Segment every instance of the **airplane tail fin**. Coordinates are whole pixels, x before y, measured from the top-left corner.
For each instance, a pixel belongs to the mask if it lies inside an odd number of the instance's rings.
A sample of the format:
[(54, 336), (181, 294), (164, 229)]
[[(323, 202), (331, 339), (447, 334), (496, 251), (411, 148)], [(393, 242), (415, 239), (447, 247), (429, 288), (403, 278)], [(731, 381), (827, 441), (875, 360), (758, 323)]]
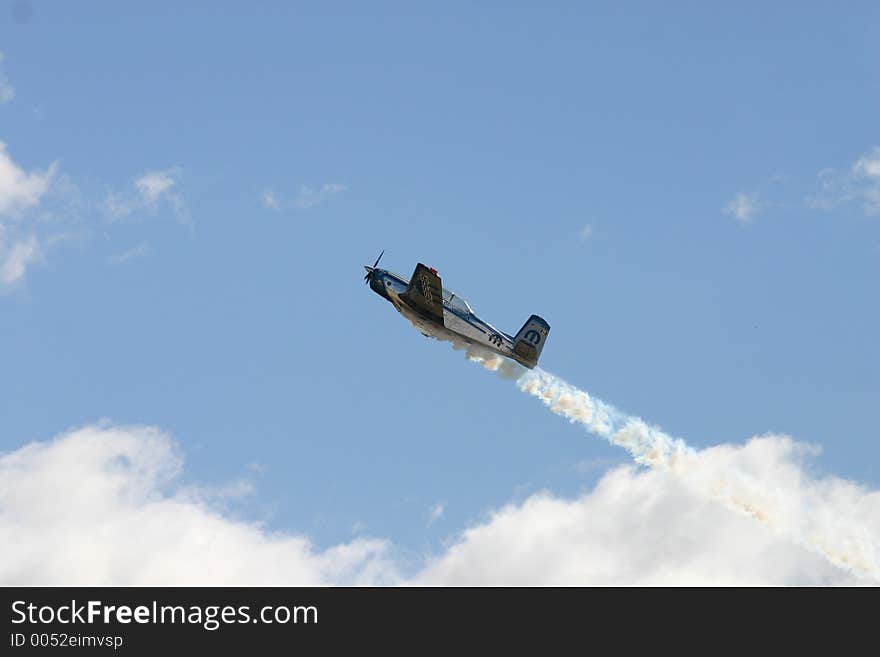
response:
[(523, 359), (523, 364), (530, 368), (537, 365), (541, 352), (549, 334), (550, 326), (544, 319), (536, 315), (531, 315), (516, 335), (514, 342), (514, 352)]

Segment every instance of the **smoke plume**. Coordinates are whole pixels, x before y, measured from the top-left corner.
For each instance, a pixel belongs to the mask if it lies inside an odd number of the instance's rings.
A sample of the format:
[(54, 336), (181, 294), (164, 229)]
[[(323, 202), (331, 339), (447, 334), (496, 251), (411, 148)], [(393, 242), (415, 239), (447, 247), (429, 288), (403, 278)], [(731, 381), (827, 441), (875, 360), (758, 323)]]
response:
[[(550, 373), (537, 368), (531, 371), (481, 346), (466, 346), (466, 358), (515, 381), (520, 390), (538, 398), (554, 413), (628, 451), (637, 463), (650, 468), (672, 473), (697, 495), (714, 500), (734, 512), (754, 519), (773, 531), (822, 556), (831, 563), (865, 580), (880, 582), (880, 556), (876, 539), (880, 533), (880, 520), (875, 511), (880, 494), (848, 481), (836, 478), (814, 479), (801, 468), (791, 467), (785, 470), (763, 468), (760, 461), (743, 461), (740, 450), (727, 445), (699, 450), (636, 417), (625, 413)], [(796, 457), (804, 457), (818, 450), (786, 438), (786, 448)]]

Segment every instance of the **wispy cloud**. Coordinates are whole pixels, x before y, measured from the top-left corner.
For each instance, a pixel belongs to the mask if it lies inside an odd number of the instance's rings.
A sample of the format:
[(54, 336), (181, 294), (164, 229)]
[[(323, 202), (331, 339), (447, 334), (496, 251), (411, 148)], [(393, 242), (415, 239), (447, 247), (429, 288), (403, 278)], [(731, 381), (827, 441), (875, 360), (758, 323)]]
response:
[(856, 159), (849, 167), (843, 169), (827, 168), (818, 172), (817, 177), (820, 187), (818, 191), (807, 195), (805, 202), (806, 206), (811, 209), (827, 212), (854, 205), (860, 206), (863, 212), (869, 215), (880, 214), (880, 147), (876, 147)]
[(27, 268), (32, 264), (40, 260), (42, 255), (39, 241), (36, 235), (32, 234), (12, 240), (7, 246), (4, 239), (4, 230), (0, 225), (0, 287), (13, 285), (21, 281), (25, 275)]
[[(13, 159), (4, 143), (0, 141), (0, 291), (21, 284), (34, 264), (45, 260), (50, 250), (59, 243), (88, 235), (94, 230), (97, 219), (102, 214), (112, 222), (141, 213), (150, 214), (168, 211), (181, 223), (190, 224), (189, 212), (179, 187), (180, 168), (147, 171), (133, 178), (128, 188), (122, 191), (111, 190), (99, 201), (96, 194), (83, 194), (69, 176), (58, 172), (58, 163), (54, 162), (44, 169), (28, 170)], [(147, 255), (150, 249), (145, 242), (131, 249), (108, 256), (106, 262), (117, 265)]]
[(880, 213), (880, 147), (875, 147), (872, 152), (865, 155), (858, 159), (851, 169), (865, 212), (871, 214)]
[(849, 209), (857, 209), (868, 215), (880, 215), (880, 147), (874, 147), (856, 158), (850, 165), (839, 168), (830, 167), (820, 170), (810, 182), (799, 181), (789, 173), (775, 173), (764, 182), (771, 183), (772, 187), (751, 193), (741, 192), (723, 208), (723, 212), (733, 217), (742, 224), (747, 224), (769, 209), (799, 210), (805, 209), (829, 213)]
[[(0, 67), (0, 104), (4, 104), (12, 101), (15, 96), (15, 91), (8, 79), (4, 71)], [(4, 59), (4, 54), (0, 51), (0, 65), (1, 67)]]
[(586, 241), (592, 237), (594, 230), (592, 224), (585, 224), (578, 232), (578, 236), (582, 242)]
[(148, 243), (141, 243), (132, 248), (110, 256), (109, 261), (113, 264), (123, 264), (144, 257), (152, 251)]
[(274, 210), (280, 210), (281, 206), (279, 201), (275, 193), (271, 190), (265, 190), (261, 196), (261, 202), (264, 207)]
[(326, 183), (317, 188), (306, 185), (301, 186), (295, 196), (280, 194), (271, 188), (266, 188), (260, 195), (259, 200), (261, 205), (270, 210), (281, 211), (291, 208), (302, 210), (308, 210), (326, 202), (344, 192), (348, 189), (346, 185), (339, 183)]
[(15, 163), (9, 154), (5, 143), (0, 141), (0, 219), (37, 206), (48, 191), (57, 169), (57, 163), (53, 163), (44, 171), (37, 170), (28, 172), (22, 167)]
[(768, 179), (769, 182), (775, 184), (784, 184), (788, 183), (792, 181), (794, 177), (790, 173), (783, 171), (778, 171), (775, 173), (770, 175)]
[(103, 202), (103, 207), (106, 215), (112, 220), (121, 219), (131, 214), (135, 207), (131, 199), (127, 199), (122, 194), (111, 191), (107, 193)]
[(27, 171), (13, 160), (4, 143), (0, 141), (0, 289), (22, 282), (29, 267), (42, 259), (47, 239), (39, 235), (35, 226), (37, 211), (47, 195), (56, 177), (57, 163), (53, 163), (45, 170)]
[(314, 188), (307, 186), (302, 186), (294, 201), (296, 206), (303, 209), (307, 209), (322, 203), (347, 190), (347, 186), (337, 183), (328, 183), (318, 188)]
[(880, 147), (876, 147), (872, 152), (861, 157), (856, 161), (852, 168), (855, 175), (875, 181), (880, 180)]
[(571, 468), (578, 474), (584, 476), (592, 474), (599, 470), (608, 470), (611, 466), (616, 466), (620, 464), (620, 459), (604, 458), (597, 458), (592, 458), (584, 459), (575, 463)]
[(173, 188), (175, 187), (176, 183), (174, 176), (176, 172), (175, 168), (163, 171), (152, 171), (144, 174), (135, 180), (135, 185), (143, 201), (147, 206), (156, 207), (162, 198), (174, 198)]
[(445, 505), (442, 503), (437, 503), (430, 507), (428, 514), (427, 524), (429, 527), (442, 517), (445, 511)]
[(731, 216), (742, 224), (750, 223), (757, 215), (760, 211), (761, 207), (757, 194), (750, 194), (743, 192), (739, 192), (723, 209), (724, 214)]
[(132, 183), (132, 189), (121, 192), (113, 189), (107, 193), (102, 204), (106, 216), (111, 220), (119, 220), (139, 212), (148, 212), (154, 215), (164, 207), (169, 208), (180, 222), (189, 224), (190, 216), (185, 201), (179, 190), (179, 178), (181, 170), (178, 166), (162, 170), (148, 171), (136, 177)]

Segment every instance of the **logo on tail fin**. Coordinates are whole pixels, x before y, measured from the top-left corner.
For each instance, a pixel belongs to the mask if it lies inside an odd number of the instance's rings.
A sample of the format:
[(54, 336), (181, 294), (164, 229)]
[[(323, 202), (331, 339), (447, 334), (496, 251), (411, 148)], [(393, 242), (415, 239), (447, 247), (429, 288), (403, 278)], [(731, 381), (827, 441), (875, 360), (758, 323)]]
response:
[(541, 341), (541, 337), (537, 331), (533, 329), (531, 329), (525, 333), (523, 339), (530, 342), (531, 344), (536, 345)]
[(427, 275), (423, 271), (420, 275), (421, 289), (423, 295), (429, 304), (434, 302), (433, 295), (430, 286), (431, 281)]

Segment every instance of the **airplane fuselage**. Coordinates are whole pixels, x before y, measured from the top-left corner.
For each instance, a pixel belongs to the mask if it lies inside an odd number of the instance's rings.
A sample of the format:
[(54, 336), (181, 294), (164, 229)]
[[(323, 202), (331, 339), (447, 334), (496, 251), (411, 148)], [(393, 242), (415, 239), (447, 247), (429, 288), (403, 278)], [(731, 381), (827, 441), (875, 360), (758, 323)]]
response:
[(457, 299), (453, 293), (443, 295), (442, 309), (442, 324), (436, 317), (424, 312), (416, 306), (409, 303), (401, 295), (409, 288), (409, 280), (387, 270), (373, 269), (370, 275), (369, 283), (372, 290), (387, 300), (425, 336), (452, 342), (463, 342), (479, 345), (531, 368), (535, 365), (524, 360), (514, 351), (514, 340), (511, 336), (496, 329), (475, 315), (466, 304)]

